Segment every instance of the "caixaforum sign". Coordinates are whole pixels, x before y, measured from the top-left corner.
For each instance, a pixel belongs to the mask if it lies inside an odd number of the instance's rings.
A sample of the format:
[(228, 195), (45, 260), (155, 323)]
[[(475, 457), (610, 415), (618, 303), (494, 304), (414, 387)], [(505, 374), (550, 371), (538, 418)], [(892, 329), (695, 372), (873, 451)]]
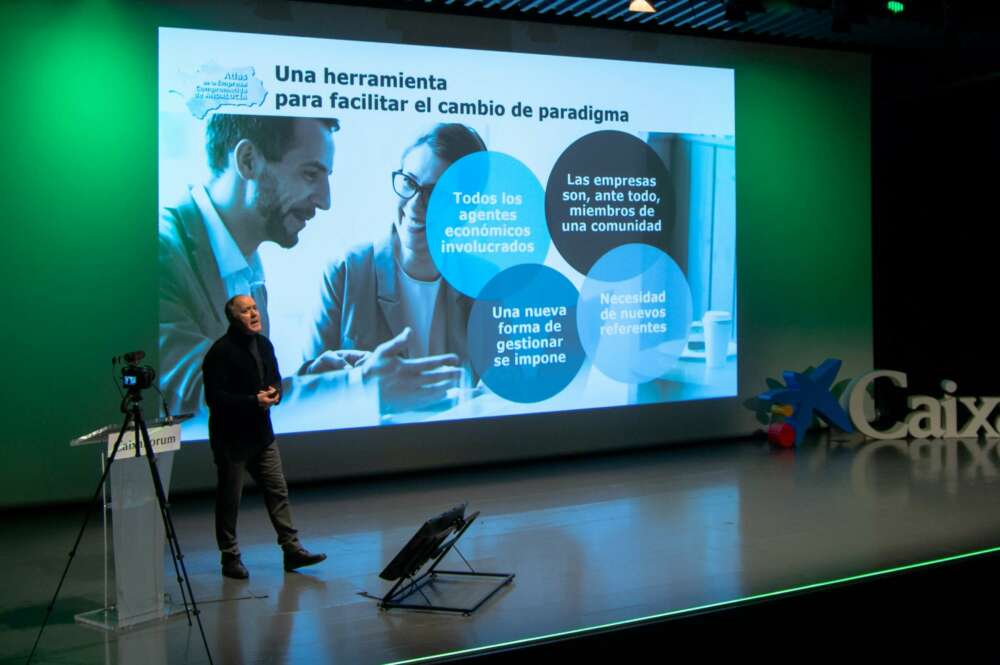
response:
[[(150, 428), (148, 430), (151, 445), (153, 449), (154, 456), (162, 452), (178, 450), (181, 444), (180, 425), (174, 424)], [(130, 429), (123, 434), (114, 460), (119, 460), (134, 457), (145, 456), (144, 446), (140, 445), (137, 453), (136, 448), (136, 434), (134, 430)], [(107, 444), (108, 457), (112, 454), (118, 436), (117, 432), (108, 433)]]
[[(891, 370), (875, 370), (855, 379), (844, 393), (844, 406), (856, 430), (871, 438), (884, 440), (914, 438), (976, 438), (982, 434), (989, 438), (1000, 437), (1000, 411), (994, 416), (994, 410), (1000, 402), (1000, 397), (963, 397), (954, 395), (958, 388), (954, 381), (946, 380), (941, 383), (944, 394), (940, 399), (926, 395), (910, 395), (907, 399), (908, 413), (902, 422), (897, 422), (885, 429), (876, 429), (866, 416), (865, 403), (869, 388), (876, 379), (884, 378), (901, 388), (907, 388), (907, 377), (904, 372)], [(960, 419), (965, 423), (959, 428)]]

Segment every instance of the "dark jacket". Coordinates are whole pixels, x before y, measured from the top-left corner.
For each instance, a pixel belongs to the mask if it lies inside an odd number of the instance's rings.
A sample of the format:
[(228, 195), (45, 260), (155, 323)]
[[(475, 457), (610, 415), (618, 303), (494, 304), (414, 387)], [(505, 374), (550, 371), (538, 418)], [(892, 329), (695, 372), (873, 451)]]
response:
[[(237, 327), (231, 325), (226, 334), (215, 342), (206, 355), (202, 366), (206, 400), (209, 410), (209, 439), (216, 454), (223, 449), (232, 457), (245, 457), (273, 442), (274, 437), (269, 410), (259, 407), (256, 394), (272, 385), (280, 390), (281, 380), (273, 347), (269, 340), (261, 335), (248, 335)], [(260, 355), (264, 377), (261, 381), (256, 362), (250, 350), (250, 344), (256, 344)]]

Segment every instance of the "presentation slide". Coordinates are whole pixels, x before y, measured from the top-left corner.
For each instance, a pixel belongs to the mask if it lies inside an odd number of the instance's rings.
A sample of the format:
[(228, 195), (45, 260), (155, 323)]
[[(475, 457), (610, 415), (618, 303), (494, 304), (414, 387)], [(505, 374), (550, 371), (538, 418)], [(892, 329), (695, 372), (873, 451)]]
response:
[(253, 296), (282, 373), (282, 402), (271, 411), (276, 433), (306, 432), (710, 399), (738, 395), (734, 71), (730, 69), (287, 36), (159, 28), (159, 384), (173, 412), (196, 414), (185, 426), (185, 440), (208, 438), (201, 365), (206, 352), (229, 328), (223, 305), (236, 294)]

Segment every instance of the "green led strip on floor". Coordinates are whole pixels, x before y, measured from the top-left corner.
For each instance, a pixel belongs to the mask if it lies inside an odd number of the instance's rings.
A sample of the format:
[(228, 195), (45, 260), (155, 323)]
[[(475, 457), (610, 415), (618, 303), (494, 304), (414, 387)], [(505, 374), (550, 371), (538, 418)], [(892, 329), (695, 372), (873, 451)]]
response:
[(708, 610), (805, 591), (866, 579), (988, 554), (1000, 552), (1000, 546), (972, 552), (876, 571), (759, 594), (751, 596), (713, 603), (589, 627), (569, 630), (545, 635), (524, 638), (500, 643), (386, 663), (385, 665), (400, 665), (425, 662), (438, 659), (474, 653), (583, 634), (685, 614)]

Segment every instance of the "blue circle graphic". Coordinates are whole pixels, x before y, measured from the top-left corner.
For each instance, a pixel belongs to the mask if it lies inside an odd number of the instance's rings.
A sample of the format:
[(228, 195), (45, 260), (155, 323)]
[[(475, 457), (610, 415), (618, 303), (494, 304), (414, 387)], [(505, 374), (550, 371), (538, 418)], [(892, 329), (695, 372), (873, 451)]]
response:
[(624, 383), (637, 384), (661, 377), (673, 367), (686, 345), (692, 314), (692, 300), (690, 288), (683, 272), (671, 257), (658, 248), (643, 244), (626, 244), (611, 250), (597, 260), (584, 281), (577, 313), (580, 336), (583, 347), (597, 368), (611, 378)]
[(579, 294), (571, 282), (556, 270), (537, 264), (524, 264), (512, 267), (498, 274), (485, 285), (471, 310), (468, 327), (469, 351), (473, 367), (490, 389), (502, 398), (521, 403), (536, 402), (552, 397), (568, 386), (578, 372), (585, 358), (577, 330), (577, 305)]
[(448, 283), (469, 297), (478, 297), (485, 284), (503, 270), (519, 264), (543, 263), (551, 240), (545, 218), (543, 189), (534, 173), (514, 157), (498, 152), (476, 152), (462, 158), (450, 166), (437, 182), (429, 201), (426, 222), (428, 245), (433, 262)]

